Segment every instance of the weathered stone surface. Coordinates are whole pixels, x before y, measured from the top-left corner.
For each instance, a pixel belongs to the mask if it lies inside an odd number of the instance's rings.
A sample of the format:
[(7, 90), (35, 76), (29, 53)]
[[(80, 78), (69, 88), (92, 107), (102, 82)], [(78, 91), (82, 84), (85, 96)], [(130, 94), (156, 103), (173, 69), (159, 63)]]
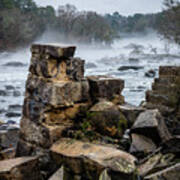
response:
[(122, 137), (122, 136), (124, 132), (127, 127), (127, 121), (124, 115), (119, 111), (118, 107), (113, 104), (113, 103), (108, 101), (102, 100), (93, 106), (87, 114), (87, 119), (95, 130), (96, 131), (103, 135), (107, 135), (113, 137)]
[(108, 170), (106, 168), (101, 174), (99, 180), (111, 180), (111, 178), (109, 174), (108, 175)]
[(139, 153), (143, 152), (145, 154), (150, 153), (155, 151), (157, 147), (156, 146), (152, 140), (144, 136), (136, 134), (131, 134), (132, 143), (130, 149), (130, 153)]
[(179, 111), (180, 103), (179, 105), (180, 99), (180, 67), (178, 66), (163, 66), (165, 67), (160, 67), (159, 72), (159, 78), (156, 78), (152, 86), (152, 91), (147, 91), (146, 96), (146, 100), (147, 102), (145, 106), (147, 108), (153, 109), (152, 108), (158, 109), (165, 118), (165, 121), (168, 127), (172, 134), (176, 135), (180, 133), (180, 123), (178, 119), (179, 119)]
[(38, 59), (42, 57), (37, 57), (33, 55), (32, 54), (30, 69), (29, 67), (29, 71), (33, 74), (37, 76), (47, 78), (56, 81), (66, 81), (70, 80), (79, 81), (83, 79), (84, 77), (84, 60), (82, 60), (79, 58), (72, 58), (65, 60), (61, 60), (53, 58), (45, 59)]
[(167, 76), (180, 76), (180, 67), (176, 66), (160, 66), (159, 71), (159, 75), (160, 77)]
[(114, 96), (118, 95), (120, 96), (122, 91), (124, 87), (124, 81), (120, 79), (116, 79), (111, 77), (105, 76), (89, 76), (91, 77), (87, 77), (89, 81), (90, 85), (90, 93), (92, 97), (95, 101), (99, 99), (100, 98), (104, 98), (109, 100), (113, 100), (114, 98)]
[(55, 108), (60, 107), (65, 107), (72, 106), (74, 103), (87, 101), (89, 98), (89, 86), (88, 81), (84, 80), (85, 81), (75, 82), (70, 81), (64, 82), (48, 82), (45, 80), (40, 79), (35, 77), (29, 76), (29, 79), (26, 86), (29, 97), (30, 98), (34, 101), (35, 100), (42, 103), (42, 105), (46, 106), (49, 105), (55, 107)]
[(180, 168), (180, 163), (177, 164), (173, 166), (158, 172), (147, 176), (143, 179), (148, 180), (158, 180), (162, 179), (169, 180), (179, 180), (180, 178), (180, 172), (179, 174)]
[(180, 136), (173, 136), (172, 138), (162, 144), (163, 149), (162, 147), (163, 154), (164, 153), (171, 153), (176, 154), (176, 156), (180, 157)]
[(55, 126), (55, 125), (53, 126), (42, 123), (41, 126), (39, 123), (39, 125), (33, 122), (26, 118), (25, 118), (21, 120), (21, 135), (20, 133), (21, 138), (25, 140), (26, 141), (41, 147), (47, 148), (50, 146), (57, 140), (61, 137), (64, 131), (72, 126), (72, 122), (68, 122), (61, 125)]
[(40, 174), (39, 173), (38, 167), (37, 162), (38, 164), (38, 158), (36, 157), (22, 157), (20, 158), (12, 159), (8, 160), (0, 161), (0, 179), (5, 180), (41, 180), (42, 178)]
[(162, 170), (165, 169), (170, 166), (174, 164), (173, 159), (174, 159), (174, 155), (172, 154), (166, 154), (164, 155), (160, 153), (154, 155), (149, 157), (145, 162), (138, 166), (137, 171), (138, 169), (138, 173), (141, 177), (148, 176), (146, 175), (151, 174)]
[(161, 105), (173, 107), (176, 103), (177, 99), (176, 98), (172, 98), (171, 100), (171, 97), (175, 97), (170, 95), (171, 94), (164, 95), (166, 94), (162, 94), (157, 92), (147, 91), (146, 94), (146, 99), (147, 101), (157, 105)]
[(63, 166), (55, 172), (48, 180), (64, 180), (65, 179), (64, 174), (64, 170)]
[(80, 104), (75, 104), (71, 107), (60, 109), (55, 109), (48, 111), (43, 114), (43, 121), (45, 124), (52, 125), (61, 125), (65, 124), (72, 123), (71, 119), (72, 120), (76, 119), (81, 113), (83, 113), (85, 114), (89, 106), (89, 104), (87, 103), (78, 103)]
[(68, 60), (67, 63), (66, 73), (70, 80), (80, 81), (83, 80), (84, 76), (84, 67), (85, 61), (80, 59), (81, 58), (71, 58), (69, 62)]
[(149, 173), (150, 172), (151, 172), (153, 168), (157, 165), (162, 157), (162, 154), (159, 153), (153, 156), (148, 159), (147, 160), (147, 161), (142, 164), (138, 166), (137, 171), (138, 169), (138, 174), (142, 177), (143, 177)]
[(6, 126), (8, 127), (4, 130), (0, 130), (0, 146), (4, 148), (7, 148), (16, 147), (17, 143), (19, 139), (19, 128), (12, 126)]
[(146, 110), (146, 111), (141, 113), (138, 117), (131, 130), (131, 133), (134, 133), (141, 134), (152, 139), (152, 140), (158, 144), (161, 142), (163, 142), (168, 140), (172, 137), (171, 136), (166, 126), (163, 118), (157, 109), (153, 110)]
[(75, 52), (76, 47), (74, 46), (64, 46), (64, 45), (62, 46), (58, 44), (33, 44), (31, 48), (31, 50), (32, 54), (47, 55), (51, 56), (55, 58), (59, 58), (60, 59), (73, 57), (73, 56)]
[(82, 142), (71, 139), (61, 139), (61, 140), (53, 145), (51, 149), (52, 155), (57, 164), (64, 164), (65, 167), (69, 168), (70, 171), (75, 174), (80, 174), (88, 179), (90, 179), (94, 178), (98, 179), (100, 174), (104, 169), (108, 168), (116, 172), (127, 175), (132, 178), (134, 171), (135, 173), (135, 164), (136, 158), (129, 154), (125, 152), (112, 148), (104, 146), (87, 143)]
[(10, 148), (0, 151), (0, 160), (4, 160), (11, 159), (15, 157), (15, 152), (16, 152), (15, 148)]
[(121, 104), (123, 105), (119, 105), (119, 107), (120, 111), (124, 114), (128, 121), (129, 126), (131, 127), (140, 113), (144, 111), (145, 111), (145, 109), (141, 107), (137, 107), (129, 104)]

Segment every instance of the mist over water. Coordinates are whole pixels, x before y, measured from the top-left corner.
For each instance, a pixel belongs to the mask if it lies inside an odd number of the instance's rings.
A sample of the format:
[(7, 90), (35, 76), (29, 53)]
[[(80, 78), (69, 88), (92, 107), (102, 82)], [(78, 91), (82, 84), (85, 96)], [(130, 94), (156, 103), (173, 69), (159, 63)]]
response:
[[(98, 45), (89, 46), (84, 44), (73, 43), (73, 39), (70, 43), (77, 46), (76, 55), (86, 61), (86, 70), (85, 75), (109, 75), (126, 80), (125, 81), (125, 87), (123, 94), (127, 102), (138, 106), (145, 98), (145, 90), (150, 89), (154, 78), (145, 77), (145, 73), (151, 69), (153, 69), (156, 73), (156, 78), (158, 75), (158, 69), (160, 65), (180, 65), (180, 53), (177, 46), (168, 44), (167, 42), (161, 40), (155, 32), (150, 34), (142, 35), (130, 35), (115, 41), (111, 47), (105, 47), (103, 48)], [(7, 53), (5, 52), (0, 54), (0, 74), (1, 78), (0, 83), (0, 119), (7, 120), (15, 120), (19, 122), (21, 116), (13, 117), (7, 117), (7, 113), (12, 112), (21, 113), (21, 108), (12, 109), (11, 105), (22, 105), (23, 103), (25, 87), (25, 82), (27, 78), (29, 64), (31, 55), (29, 47), (13, 53)], [(64, 37), (57, 36), (56, 32), (46, 32), (43, 36), (35, 41), (39, 43), (53, 43), (66, 42), (66, 38)], [(14, 67), (12, 62), (16, 62)], [(123, 70), (124, 65), (127, 69)], [(122, 71), (117, 69), (121, 67)], [(129, 67), (137, 67), (134, 69)], [(12, 63), (9, 66), (8, 63)]]

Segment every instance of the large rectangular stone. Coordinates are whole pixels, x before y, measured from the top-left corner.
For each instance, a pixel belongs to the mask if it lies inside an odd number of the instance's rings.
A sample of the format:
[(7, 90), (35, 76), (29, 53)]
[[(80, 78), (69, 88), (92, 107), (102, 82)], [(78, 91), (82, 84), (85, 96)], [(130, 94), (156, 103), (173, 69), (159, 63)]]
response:
[(40, 172), (38, 168), (38, 158), (36, 157), (20, 157), (22, 158), (17, 158), (13, 159), (0, 161), (0, 179), (3, 180), (42, 180), (42, 175), (41, 177)]
[(96, 100), (100, 98), (105, 98), (109, 100), (112, 100), (116, 95), (120, 96), (122, 91), (124, 87), (124, 80), (114, 78), (106, 76), (90, 76), (86, 78), (89, 80), (90, 88), (90, 93), (93, 99)]
[(84, 81), (75, 82), (71, 81), (67, 81), (53, 82), (49, 81), (49, 82), (41, 78), (39, 78), (30, 75), (28, 79), (26, 87), (26, 92), (27, 90), (26, 96), (34, 101), (40, 102), (44, 105), (49, 105), (57, 108), (58, 107), (66, 107), (71, 106), (75, 103), (84, 102), (88, 100), (89, 98), (89, 86), (88, 81), (84, 80)]
[(21, 138), (27, 142), (34, 144), (41, 147), (48, 148), (56, 141), (60, 138), (62, 137), (62, 135), (67, 129), (72, 127), (73, 125), (72, 121), (68, 121), (63, 123), (65, 124), (57, 125), (48, 125), (44, 123), (40, 124), (35, 123), (30, 120), (26, 118), (23, 118), (21, 121), (21, 127), (20, 138)]
[(29, 70), (32, 74), (46, 78), (50, 78), (57, 81), (63, 81), (72, 80), (79, 81), (83, 79), (84, 77), (84, 60), (82, 60), (79, 58), (62, 59), (60, 60), (55, 58), (49, 57), (50, 58), (43, 57), (39, 57), (36, 55), (32, 55), (31, 62), (31, 64)]
[(71, 173), (78, 174), (82, 175), (83, 177), (87, 177), (87, 179), (98, 179), (102, 171), (107, 168), (122, 175), (126, 175), (128, 180), (132, 178), (136, 168), (135, 169), (135, 164), (136, 158), (133, 156), (127, 153), (117, 149), (106, 146), (98, 145), (90, 143), (87, 143), (79, 141), (72, 139), (64, 138), (59, 141), (52, 146), (51, 149), (52, 156), (57, 164), (59, 164), (63, 163), (64, 166), (70, 170)]
[(68, 58), (73, 57), (73, 56), (75, 52), (76, 47), (74, 46), (68, 46), (57, 44), (33, 44), (31, 48), (31, 52), (37, 54), (44, 55), (48, 55), (52, 57), (61, 59), (64, 58)]
[(178, 98), (178, 94), (174, 93), (173, 91), (169, 91), (169, 93), (167, 94), (163, 93), (165, 94), (162, 94), (156, 91), (147, 91), (146, 94), (146, 100), (149, 104), (149, 102), (153, 104), (160, 105), (168, 106), (173, 108), (174, 107), (177, 105), (178, 100), (177, 96)]
[(160, 77), (167, 76), (180, 76), (180, 66), (160, 66), (159, 71), (159, 75)]

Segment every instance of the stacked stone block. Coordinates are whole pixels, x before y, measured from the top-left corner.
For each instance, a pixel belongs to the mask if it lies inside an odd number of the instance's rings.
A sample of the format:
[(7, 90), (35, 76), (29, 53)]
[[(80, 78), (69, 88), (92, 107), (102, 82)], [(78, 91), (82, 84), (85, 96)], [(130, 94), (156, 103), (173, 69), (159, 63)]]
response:
[[(73, 46), (64, 47), (55, 45), (44, 45), (34, 44), (31, 48), (32, 55), (26, 87), (26, 91), (21, 122), (20, 138), (17, 150), (17, 156), (20, 156), (36, 154), (40, 151), (46, 150), (56, 141), (62, 137), (68, 136), (68, 130), (71, 130), (76, 124), (76, 129), (79, 126), (75, 120), (79, 118), (79, 114), (83, 112), (86, 117), (87, 111), (97, 103), (101, 101), (111, 101), (114, 105), (113, 107), (118, 111), (116, 104), (120, 104), (124, 100), (121, 94), (124, 87), (124, 81), (120, 79), (115, 79), (111, 77), (102, 76), (84, 77), (84, 61), (78, 58), (73, 58), (74, 53), (76, 48)], [(115, 129), (114, 125), (112, 125)]]
[(26, 85), (26, 91), (23, 109), (23, 113), (21, 122), (21, 126), (20, 139), (18, 147), (18, 155), (28, 155), (36, 152), (37, 147), (43, 148), (49, 148), (55, 141), (61, 137), (66, 129), (72, 127), (73, 123), (73, 119), (83, 106), (87, 106), (89, 99), (89, 86), (88, 81), (84, 79), (84, 61), (80, 59), (73, 57), (75, 51), (75, 47), (61, 47), (54, 45), (40, 45), (34, 44), (31, 49), (32, 55), (28, 78)]
[(152, 86), (152, 90), (146, 92), (146, 97), (147, 105), (145, 105), (149, 108), (156, 108), (160, 110), (163, 116), (164, 115), (167, 119), (167, 125), (169, 122), (171, 127), (172, 127), (174, 122), (174, 127), (175, 125), (177, 129), (180, 124), (180, 67), (174, 66), (164, 66), (159, 68), (159, 78), (156, 78)]

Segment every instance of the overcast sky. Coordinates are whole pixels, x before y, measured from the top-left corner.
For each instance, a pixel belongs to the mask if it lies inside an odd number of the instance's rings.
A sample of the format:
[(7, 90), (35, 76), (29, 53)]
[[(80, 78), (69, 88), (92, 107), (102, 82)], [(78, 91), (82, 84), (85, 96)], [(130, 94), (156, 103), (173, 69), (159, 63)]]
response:
[(111, 13), (115, 11), (118, 11), (120, 14), (125, 15), (130, 15), (136, 13), (151, 13), (161, 11), (163, 6), (162, 4), (163, 0), (35, 0), (35, 2), (39, 5), (43, 5), (41, 6), (48, 5), (53, 5), (56, 9), (59, 5), (63, 5), (68, 3), (71, 4), (75, 5), (79, 10), (91, 10), (96, 11), (100, 13)]

